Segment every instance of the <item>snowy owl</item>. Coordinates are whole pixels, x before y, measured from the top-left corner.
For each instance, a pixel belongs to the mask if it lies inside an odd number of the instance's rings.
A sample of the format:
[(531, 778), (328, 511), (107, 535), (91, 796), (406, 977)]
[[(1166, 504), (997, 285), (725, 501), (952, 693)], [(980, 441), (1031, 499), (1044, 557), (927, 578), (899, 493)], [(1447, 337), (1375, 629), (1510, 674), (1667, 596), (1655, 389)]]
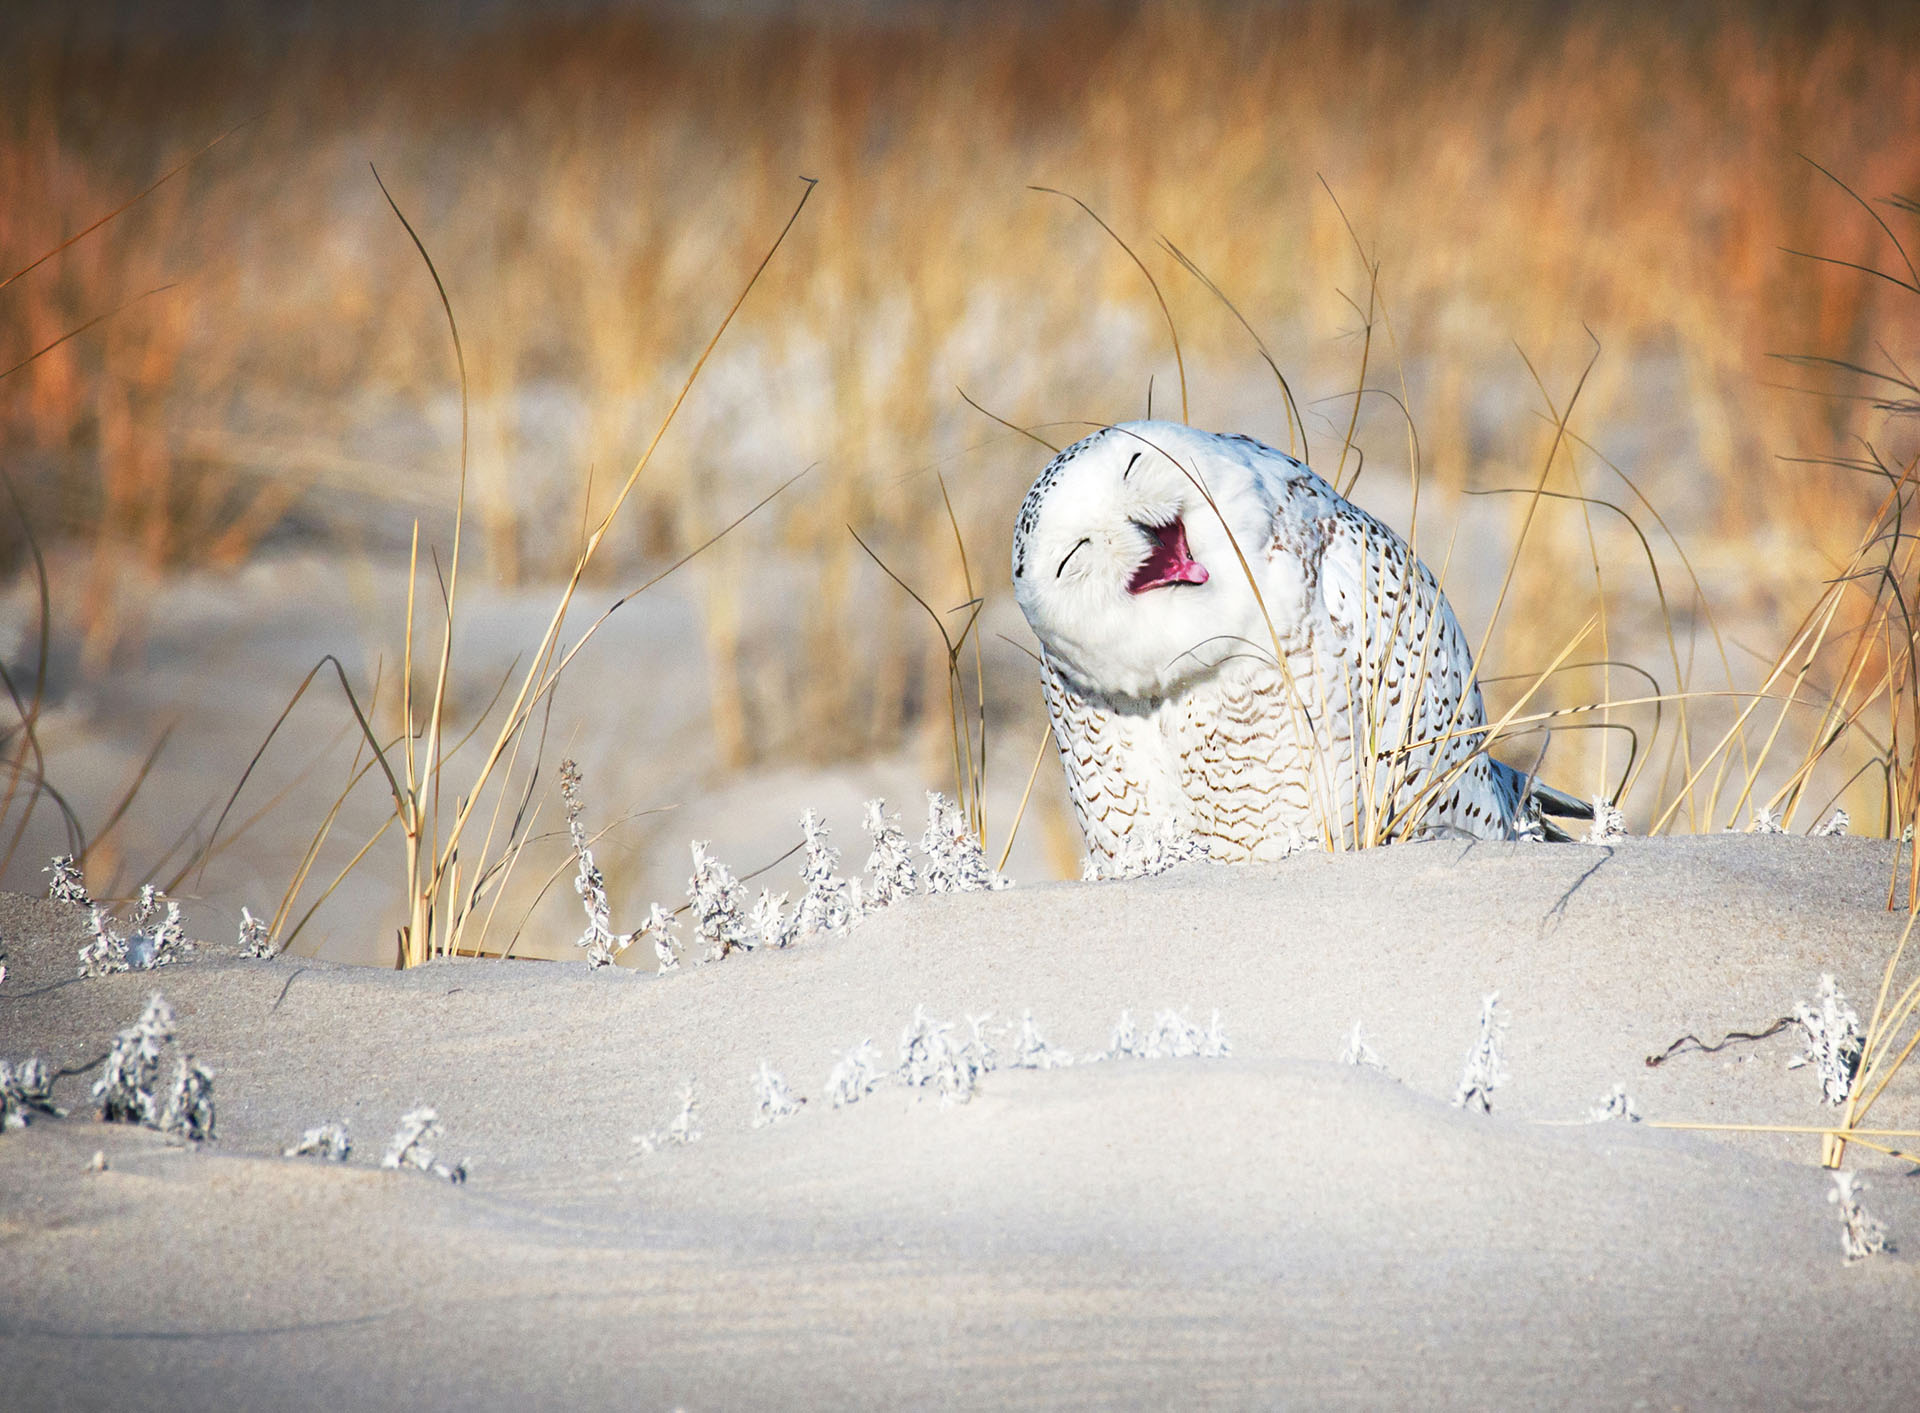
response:
[(1464, 634), (1435, 577), (1392, 529), (1352, 504), (1301, 462), (1248, 437), (1208, 434), (1177, 423), (1144, 420), (1102, 429), (1058, 454), (1039, 475), (1020, 508), (1011, 551), (1016, 598), (1043, 647), (1043, 688), (1094, 875), (1173, 843), (1224, 862), (1279, 858), (1303, 846), (1350, 848), (1363, 841), (1440, 836), (1506, 839), (1558, 832), (1540, 814), (1584, 816), (1590, 808), (1480, 751), (1484, 713)]

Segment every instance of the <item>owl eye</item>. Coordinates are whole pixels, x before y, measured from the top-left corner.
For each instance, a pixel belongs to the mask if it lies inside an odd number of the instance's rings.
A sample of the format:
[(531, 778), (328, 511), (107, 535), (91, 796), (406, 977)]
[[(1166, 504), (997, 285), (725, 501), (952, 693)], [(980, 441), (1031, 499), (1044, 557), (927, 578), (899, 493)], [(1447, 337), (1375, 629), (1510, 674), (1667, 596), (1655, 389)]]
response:
[(1086, 547), (1090, 542), (1090, 538), (1084, 537), (1075, 544), (1061, 560), (1056, 570), (1056, 579), (1060, 578), (1067, 564), (1080, 548)]
[(1137, 450), (1132, 456), (1123, 472), (1123, 482), (1126, 480), (1132, 470), (1142, 454)]

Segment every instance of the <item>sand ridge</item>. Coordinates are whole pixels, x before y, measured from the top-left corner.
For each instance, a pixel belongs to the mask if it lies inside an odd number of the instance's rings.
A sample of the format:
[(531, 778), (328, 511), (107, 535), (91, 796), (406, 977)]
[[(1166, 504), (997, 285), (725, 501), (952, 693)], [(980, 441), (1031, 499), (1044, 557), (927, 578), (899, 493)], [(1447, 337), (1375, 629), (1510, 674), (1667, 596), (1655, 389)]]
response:
[[(399, 974), (288, 958), (248, 962), (214, 946), (157, 973), (72, 981), (72, 911), (10, 897), (0, 907), (10, 975), (0, 993), (0, 1055), (83, 1068), (158, 987), (175, 1007), (178, 1040), (217, 1073), (219, 1139), (191, 1153), (153, 1133), (89, 1122), (83, 1073), (57, 1087), (75, 1116), (0, 1138), (0, 1206), (11, 1277), (0, 1295), (0, 1349), (38, 1406), (320, 1406), (330, 1400), (447, 1406), (1374, 1406), (1412, 1401), (1455, 1406), (1878, 1406), (1920, 1375), (1909, 1332), (1920, 1300), (1908, 1254), (1845, 1266), (1813, 1139), (1710, 1137), (1579, 1120), (1617, 1082), (1648, 1117), (1815, 1124), (1829, 1113), (1791, 1035), (1647, 1069), (1643, 1058), (1688, 1031), (1711, 1038), (1788, 1013), (1829, 970), (1864, 1012), (1901, 921), (1884, 911), (1890, 844), (1725, 835), (1578, 847), (1430, 844), (1251, 868), (1188, 867), (1153, 879), (909, 900), (840, 937), (659, 976), (562, 964), (453, 962)], [(865, 1037), (889, 1065), (916, 1005), (943, 1022), (1031, 1013), (1049, 1041), (1083, 1058), (1068, 1069), (990, 1072), (970, 1104), (947, 1106), (889, 1083), (842, 1110), (825, 1102), (827, 1071)], [(1231, 1057), (1091, 1062), (1125, 1007), (1142, 1026), (1167, 1007), (1204, 1026), (1217, 1008)], [(372, 1167), (401, 1113), (424, 1101), (442, 1115), (441, 1156), (472, 1160), (466, 1187)], [(1486, 992), (1498, 989), (1509, 1027), (1491, 1116), (1449, 1106)], [(1909, 1166), (1858, 1152), (1870, 1209), (1920, 1252), (1920, 1198)], [(764, 1059), (807, 1101), (795, 1118), (755, 1129), (751, 1077)], [(278, 1156), (307, 1126), (345, 1119), (357, 1145), (347, 1166)], [(634, 1136), (669, 1123), (691, 1078), (701, 1139), (642, 1152)], [(1333, 1063), (1356, 1019), (1387, 1065), (1386, 1074)], [(1913, 1127), (1920, 1085), (1905, 1077), (1875, 1121)]]

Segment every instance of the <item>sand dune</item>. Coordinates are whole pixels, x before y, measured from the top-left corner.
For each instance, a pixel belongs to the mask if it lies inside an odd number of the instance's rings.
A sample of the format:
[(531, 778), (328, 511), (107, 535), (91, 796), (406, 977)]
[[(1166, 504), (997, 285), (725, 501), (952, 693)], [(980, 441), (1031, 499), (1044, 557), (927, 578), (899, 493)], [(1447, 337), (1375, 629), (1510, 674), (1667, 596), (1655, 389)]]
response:
[[(1042, 886), (904, 902), (842, 937), (658, 976), (540, 963), (450, 963), (401, 974), (292, 959), (250, 962), (211, 946), (157, 973), (74, 980), (74, 911), (9, 897), (0, 913), (9, 974), (0, 994), (0, 1057), (48, 1056), (73, 1115), (0, 1138), (0, 1402), (19, 1407), (462, 1407), (1275, 1406), (1873, 1407), (1897, 1403), (1920, 1377), (1918, 1268), (1901, 1252), (1847, 1266), (1813, 1138), (1715, 1136), (1578, 1120), (1616, 1083), (1648, 1118), (1813, 1124), (1831, 1116), (1793, 1033), (1648, 1069), (1643, 1059), (1688, 1031), (1711, 1038), (1785, 1015), (1830, 971), (1864, 1012), (1900, 923), (1885, 912), (1888, 843), (1728, 835), (1581, 847), (1433, 844), (1233, 870), (1199, 866), (1124, 884)], [(194, 1149), (147, 1130), (93, 1123), (85, 1091), (100, 1057), (157, 986), (175, 1007), (178, 1041), (217, 1073), (218, 1138)], [(865, 1037), (889, 1067), (915, 1007), (942, 1021), (1033, 1019), (1072, 1067), (992, 1070), (969, 1103), (948, 1105), (891, 1080), (844, 1109), (827, 1104), (828, 1071)], [(1124, 1007), (1143, 1030), (1166, 1008), (1204, 1027), (1217, 1009), (1230, 1057), (1099, 1060)], [(440, 1111), (443, 1160), (469, 1159), (466, 1186), (374, 1166), (401, 1113), (424, 1101)], [(1487, 992), (1510, 1020), (1491, 1115), (1449, 1105)], [(1920, 1252), (1920, 1195), (1907, 1165), (1856, 1151), (1869, 1209)], [(308, 1126), (345, 1120), (357, 1145), (348, 1165), (278, 1156)], [(753, 1079), (763, 1059), (807, 1102), (793, 1118), (755, 1128)], [(692, 1079), (700, 1139), (645, 1152), (634, 1136), (667, 1127)], [(1920, 1121), (1920, 1078), (1906, 1075), (1875, 1121)], [(1334, 1062), (1356, 1020), (1386, 1072)]]

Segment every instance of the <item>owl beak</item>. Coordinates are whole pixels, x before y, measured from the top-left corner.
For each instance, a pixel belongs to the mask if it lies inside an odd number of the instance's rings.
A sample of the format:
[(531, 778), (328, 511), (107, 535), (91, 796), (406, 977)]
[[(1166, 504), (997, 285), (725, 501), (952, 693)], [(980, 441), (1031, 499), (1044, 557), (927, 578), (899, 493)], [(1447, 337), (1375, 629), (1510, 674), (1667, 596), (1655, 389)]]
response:
[(1201, 585), (1207, 582), (1209, 574), (1206, 568), (1191, 557), (1182, 521), (1177, 517), (1166, 526), (1144, 527), (1155, 542), (1145, 561), (1135, 573), (1128, 586), (1130, 593), (1138, 594), (1154, 588), (1179, 584)]

